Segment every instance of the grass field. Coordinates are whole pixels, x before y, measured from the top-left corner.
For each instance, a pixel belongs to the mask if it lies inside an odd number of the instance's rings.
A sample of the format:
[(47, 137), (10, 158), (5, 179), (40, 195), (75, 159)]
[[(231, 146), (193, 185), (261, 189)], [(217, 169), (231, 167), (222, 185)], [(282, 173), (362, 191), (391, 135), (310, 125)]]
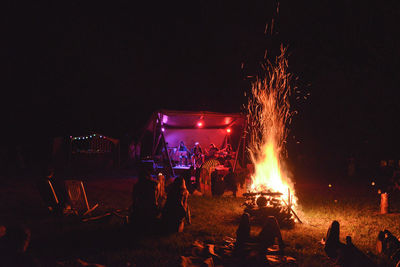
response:
[[(175, 266), (179, 263), (180, 255), (188, 255), (195, 239), (208, 243), (219, 243), (226, 237), (234, 237), (239, 217), (243, 211), (243, 199), (228, 196), (216, 198), (195, 196), (189, 198), (192, 214), (192, 224), (185, 227), (184, 233), (167, 236), (142, 236), (125, 227), (120, 217), (108, 217), (97, 221), (81, 222), (75, 218), (65, 218), (49, 216), (32, 182), (23, 180), (2, 181), (0, 192), (0, 222), (17, 221), (25, 224), (32, 230), (32, 240), (29, 252), (45, 265), (52, 266), (57, 262), (62, 263), (66, 266), (74, 266), (75, 259), (79, 258), (89, 262), (99, 263), (108, 266)], [(400, 236), (399, 222), (400, 215), (396, 210), (399, 202), (396, 196), (390, 196), (391, 214), (379, 215), (379, 196), (373, 187), (361, 184), (334, 185), (330, 187), (324, 184), (297, 184), (297, 196), (299, 201), (298, 214), (304, 224), (296, 224), (294, 229), (282, 231), (284, 240), (287, 245), (286, 254), (296, 258), (300, 266), (322, 266), (330, 264), (319, 242), (325, 235), (332, 220), (338, 220), (341, 225), (341, 241), (350, 234), (354, 244), (364, 252), (375, 252), (376, 238), (380, 230), (389, 229), (395, 236)], [(102, 214), (108, 211), (119, 209), (122, 215), (130, 205), (130, 194), (135, 178), (104, 178), (91, 179), (85, 182), (89, 202), (93, 205), (98, 202), (97, 214)], [(255, 234), (261, 228), (254, 226), (253, 230)], [(382, 258), (374, 258), (384, 266)]]

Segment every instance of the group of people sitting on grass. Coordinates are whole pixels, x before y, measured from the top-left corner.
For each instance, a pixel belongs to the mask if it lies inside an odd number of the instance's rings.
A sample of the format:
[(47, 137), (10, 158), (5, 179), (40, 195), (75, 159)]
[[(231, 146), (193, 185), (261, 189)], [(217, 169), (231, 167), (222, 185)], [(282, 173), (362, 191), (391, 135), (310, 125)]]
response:
[(153, 170), (150, 166), (141, 165), (139, 173), (139, 180), (134, 186), (132, 193), (132, 203), (129, 221), (137, 230), (157, 230), (161, 229), (165, 232), (182, 232), (184, 227), (185, 221), (190, 224), (190, 209), (188, 203), (189, 192), (187, 189), (184, 177), (177, 177), (170, 185), (166, 186), (166, 192), (164, 191), (165, 183), (165, 179), (163, 175), (159, 175), (158, 179), (154, 179), (152, 175)]
[(333, 221), (330, 226), (328, 230), (326, 238), (321, 242), (324, 246), (324, 250), (329, 258), (332, 260), (335, 266), (341, 266), (345, 267), (347, 266), (351, 267), (366, 266), (376, 266), (374, 262), (366, 255), (360, 251), (357, 247), (355, 247), (350, 236), (346, 236), (346, 243), (342, 243), (339, 238), (340, 234), (340, 225), (338, 221)]
[[(335, 267), (362, 267), (385, 266), (393, 266), (400, 267), (400, 242), (389, 230), (380, 231), (377, 238), (376, 248), (377, 255), (370, 254), (367, 256), (353, 244), (350, 236), (346, 236), (346, 242), (342, 243), (339, 238), (340, 234), (340, 225), (338, 221), (333, 221), (328, 230), (326, 237), (322, 241), (324, 251)], [(279, 225), (275, 217), (271, 216), (266, 218), (262, 229), (257, 236), (251, 236), (250, 217), (249, 213), (244, 213), (241, 218), (239, 226), (236, 232), (235, 252), (240, 255), (247, 253), (253, 249), (257, 249), (262, 253), (261, 256), (265, 258), (265, 253), (277, 253), (282, 255), (283, 251), (286, 246), (283, 241)], [(275, 246), (275, 250), (271, 249)]]
[(239, 251), (243, 250), (246, 243), (253, 242), (258, 243), (259, 247), (260, 248), (265, 251), (268, 248), (277, 243), (278, 249), (282, 250), (285, 246), (282, 237), (279, 225), (275, 217), (274, 216), (270, 216), (265, 219), (264, 225), (260, 233), (256, 236), (251, 236), (250, 216), (248, 213), (244, 213), (241, 218), (240, 223), (236, 232), (236, 239), (235, 248)]
[(371, 254), (367, 256), (353, 244), (350, 236), (346, 236), (346, 242), (342, 243), (339, 238), (340, 232), (340, 225), (338, 221), (333, 221), (328, 230), (326, 238), (323, 240), (324, 250), (329, 258), (331, 259), (335, 266), (350, 267), (379, 266), (393, 266), (400, 267), (400, 242), (389, 230), (380, 231), (377, 238), (376, 249), (377, 255), (380, 255), (380, 263), (378, 266), (372, 259), (377, 257), (371, 253)]

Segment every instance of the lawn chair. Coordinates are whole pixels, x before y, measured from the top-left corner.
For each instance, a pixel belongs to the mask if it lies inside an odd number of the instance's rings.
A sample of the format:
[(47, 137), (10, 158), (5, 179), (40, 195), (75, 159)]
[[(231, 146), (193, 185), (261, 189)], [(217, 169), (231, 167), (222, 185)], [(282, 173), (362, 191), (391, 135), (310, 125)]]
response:
[(214, 170), (216, 166), (220, 165), (219, 161), (215, 159), (208, 159), (202, 166), (200, 170), (200, 188), (201, 192), (205, 195), (211, 195), (211, 174), (213, 170)]
[(84, 186), (82, 181), (76, 180), (66, 180), (65, 183), (67, 194), (69, 198), (72, 209), (76, 210), (80, 215), (84, 216), (91, 213), (92, 211), (98, 207), (98, 204), (95, 205), (91, 208), (90, 208)]

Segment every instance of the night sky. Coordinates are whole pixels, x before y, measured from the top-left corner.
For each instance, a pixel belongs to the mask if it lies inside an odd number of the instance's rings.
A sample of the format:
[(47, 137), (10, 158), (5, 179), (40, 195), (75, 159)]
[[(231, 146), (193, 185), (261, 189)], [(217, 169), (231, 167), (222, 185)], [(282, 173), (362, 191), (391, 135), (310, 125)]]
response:
[[(30, 2), (10, 3), (2, 16), (3, 29), (1, 54), (6, 64), (5, 83), (2, 89), (1, 108), (4, 142), (28, 144), (44, 142), (54, 136), (66, 135), (91, 130), (124, 139), (137, 135), (152, 112), (160, 108), (190, 110), (207, 110), (223, 112), (239, 112), (246, 101), (243, 91), (249, 91), (251, 79), (245, 78), (258, 73), (266, 48), (271, 55), (277, 52), (281, 43), (288, 46), (290, 71), (298, 78), (297, 83), (299, 100), (292, 103), (299, 113), (292, 122), (290, 136), (301, 143), (291, 148), (302, 153), (346, 158), (351, 155), (400, 155), (399, 96), (400, 32), (399, 27), (400, 1), (321, 1), (281, 1), (277, 15), (277, 1), (190, 1), (175, 3), (171, 1), (114, 1), (105, 3), (81, 1), (74, 3), (70, 1), (43, 3)], [(265, 26), (274, 19), (274, 35), (264, 34)]]

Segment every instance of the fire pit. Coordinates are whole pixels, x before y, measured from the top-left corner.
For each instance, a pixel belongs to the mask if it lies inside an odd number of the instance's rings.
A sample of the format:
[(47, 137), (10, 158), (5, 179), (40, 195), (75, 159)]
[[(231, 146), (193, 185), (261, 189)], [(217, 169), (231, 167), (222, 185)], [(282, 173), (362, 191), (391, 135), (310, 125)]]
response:
[(270, 192), (254, 192), (244, 193), (245, 201), (244, 205), (245, 207), (245, 212), (250, 214), (252, 220), (259, 224), (264, 224), (264, 222), (268, 216), (274, 216), (278, 221), (280, 226), (284, 228), (293, 228), (295, 220), (294, 215), (300, 223), (301, 221), (294, 212), (291, 206), (290, 194), (289, 194), (287, 202), (283, 199), (283, 193), (277, 192)]

